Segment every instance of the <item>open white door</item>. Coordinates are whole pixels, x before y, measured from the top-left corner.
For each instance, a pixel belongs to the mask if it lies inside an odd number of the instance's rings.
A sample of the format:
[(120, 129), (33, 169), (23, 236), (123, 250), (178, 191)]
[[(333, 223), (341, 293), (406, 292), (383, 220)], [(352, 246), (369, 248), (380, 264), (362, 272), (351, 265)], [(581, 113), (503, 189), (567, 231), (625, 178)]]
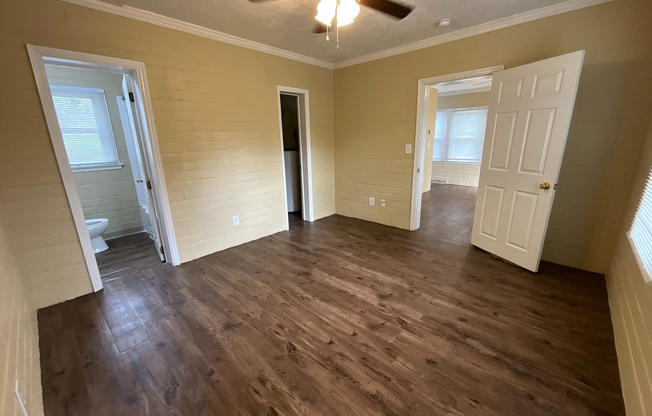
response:
[(161, 238), (161, 234), (159, 222), (157, 218), (156, 206), (153, 201), (152, 176), (153, 178), (152, 164), (145, 155), (151, 154), (144, 147), (148, 145), (144, 139), (147, 133), (143, 131), (144, 118), (140, 113), (137, 100), (140, 96), (137, 86), (129, 75), (124, 75), (122, 85), (125, 98), (135, 105), (126, 105), (125, 108), (128, 114), (128, 118), (134, 122), (131, 125), (133, 129), (132, 133), (136, 139), (141, 157), (143, 178), (141, 183), (136, 179), (136, 187), (140, 185), (147, 198), (147, 208), (150, 219), (150, 225), (156, 247), (161, 261), (165, 261), (165, 255)]
[(578, 86), (585, 51), (580, 51), (495, 73), (493, 79), (472, 235), (472, 244), (531, 271), (537, 272), (547, 228)]

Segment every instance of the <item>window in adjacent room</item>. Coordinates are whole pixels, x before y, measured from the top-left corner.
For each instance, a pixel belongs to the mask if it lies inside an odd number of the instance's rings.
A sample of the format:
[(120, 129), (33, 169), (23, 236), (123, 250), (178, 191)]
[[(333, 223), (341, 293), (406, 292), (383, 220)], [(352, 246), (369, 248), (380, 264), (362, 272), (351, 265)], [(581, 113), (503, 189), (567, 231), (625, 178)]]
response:
[(644, 279), (648, 285), (652, 285), (652, 177), (648, 175), (648, 179), (630, 230), (628, 233), (629, 240), (635, 254), (636, 259)]
[(479, 108), (456, 109), (443, 110), (437, 111), (435, 126), (433, 161), (465, 162), (479, 163), (481, 159), (487, 116), (487, 107), (477, 107)]
[(73, 171), (120, 168), (120, 164), (104, 92), (100, 89), (50, 85), (52, 97), (69, 161)]

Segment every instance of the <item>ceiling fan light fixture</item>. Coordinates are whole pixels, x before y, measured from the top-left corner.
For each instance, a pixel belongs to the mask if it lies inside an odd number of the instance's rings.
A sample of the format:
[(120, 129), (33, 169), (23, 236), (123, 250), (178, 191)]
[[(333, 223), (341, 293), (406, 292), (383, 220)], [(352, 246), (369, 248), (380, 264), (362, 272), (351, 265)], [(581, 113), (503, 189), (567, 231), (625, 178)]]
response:
[(337, 12), (337, 23), (338, 27), (344, 26), (353, 22), (355, 18), (359, 14), (360, 8), (359, 4), (354, 0), (340, 0)]
[(321, 0), (318, 6), (318, 13), (316, 17), (317, 20), (325, 24), (326, 26), (330, 27), (332, 21), (335, 16), (337, 5), (337, 0)]

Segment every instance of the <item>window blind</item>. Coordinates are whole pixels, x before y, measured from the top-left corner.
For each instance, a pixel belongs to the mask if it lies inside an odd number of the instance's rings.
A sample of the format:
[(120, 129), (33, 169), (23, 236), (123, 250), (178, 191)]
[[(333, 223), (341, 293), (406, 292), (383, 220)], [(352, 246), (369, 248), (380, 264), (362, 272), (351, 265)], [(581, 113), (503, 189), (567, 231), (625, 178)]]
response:
[(487, 117), (487, 107), (476, 108), (443, 110), (438, 111), (436, 116), (433, 154), (433, 161), (470, 162), (477, 163), (481, 161)]
[(652, 285), (652, 191), (652, 172), (648, 177), (645, 188), (628, 235), (633, 249), (642, 272), (647, 283)]
[(75, 169), (116, 166), (120, 165), (105, 97), (103, 90), (90, 88), (62, 86), (50, 86), (54, 104), (70, 165)]

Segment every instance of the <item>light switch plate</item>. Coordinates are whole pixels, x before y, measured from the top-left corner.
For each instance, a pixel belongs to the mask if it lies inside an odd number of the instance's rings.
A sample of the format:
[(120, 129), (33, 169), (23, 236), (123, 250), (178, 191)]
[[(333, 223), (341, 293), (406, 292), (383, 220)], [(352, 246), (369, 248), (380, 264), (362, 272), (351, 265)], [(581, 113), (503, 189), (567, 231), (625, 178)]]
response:
[(386, 201), (385, 199), (381, 199), (381, 206), (385, 207), (386, 205)]
[(234, 215), (233, 218), (233, 225), (236, 226), (240, 224), (239, 217), (239, 215)]
[(369, 205), (373, 206), (375, 202), (374, 197), (369, 197)]
[(410, 144), (406, 144), (405, 147), (405, 153), (407, 154), (411, 154), (412, 152), (412, 145)]

